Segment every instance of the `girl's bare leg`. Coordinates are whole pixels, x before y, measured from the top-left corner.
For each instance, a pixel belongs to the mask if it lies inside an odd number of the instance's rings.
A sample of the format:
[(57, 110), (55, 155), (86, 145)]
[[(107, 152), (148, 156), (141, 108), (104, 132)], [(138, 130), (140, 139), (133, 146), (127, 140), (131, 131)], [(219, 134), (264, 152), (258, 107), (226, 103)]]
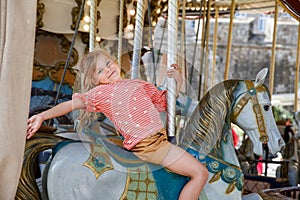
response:
[(185, 185), (180, 194), (179, 200), (197, 200), (206, 182), (208, 177), (208, 173), (207, 168), (203, 165), (195, 158), (190, 154), (178, 146), (172, 145), (169, 151), (164, 159), (161, 164), (170, 170), (176, 173), (186, 176), (190, 177), (190, 181)]

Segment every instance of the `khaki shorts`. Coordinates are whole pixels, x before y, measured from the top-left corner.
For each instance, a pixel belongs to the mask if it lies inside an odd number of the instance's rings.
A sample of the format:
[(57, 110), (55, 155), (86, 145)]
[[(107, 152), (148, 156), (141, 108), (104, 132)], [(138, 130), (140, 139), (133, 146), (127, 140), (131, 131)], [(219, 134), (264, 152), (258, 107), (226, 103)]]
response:
[(149, 136), (142, 140), (135, 146), (130, 150), (132, 152), (143, 161), (150, 162), (156, 164), (160, 164), (165, 157), (169, 150), (171, 146), (171, 144), (168, 140), (167, 136), (166, 131), (167, 130), (163, 129), (161, 131), (153, 135)]

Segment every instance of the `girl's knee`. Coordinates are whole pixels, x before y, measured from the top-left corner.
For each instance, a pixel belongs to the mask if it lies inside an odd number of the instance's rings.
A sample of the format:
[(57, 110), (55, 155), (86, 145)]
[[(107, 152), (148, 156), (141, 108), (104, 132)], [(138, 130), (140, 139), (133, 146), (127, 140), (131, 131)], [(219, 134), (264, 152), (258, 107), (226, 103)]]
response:
[(203, 177), (205, 177), (205, 179), (208, 179), (209, 173), (207, 168), (205, 166), (204, 169), (202, 173), (203, 173)]
[(208, 170), (205, 166), (201, 164), (202, 165), (199, 171), (198, 176), (199, 178), (204, 179), (208, 179), (209, 174)]

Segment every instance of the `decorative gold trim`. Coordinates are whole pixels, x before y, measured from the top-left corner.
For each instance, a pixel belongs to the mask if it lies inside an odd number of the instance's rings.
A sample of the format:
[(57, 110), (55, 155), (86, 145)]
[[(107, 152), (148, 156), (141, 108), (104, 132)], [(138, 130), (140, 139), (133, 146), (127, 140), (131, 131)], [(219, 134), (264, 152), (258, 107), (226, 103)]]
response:
[[(90, 155), (86, 162), (82, 165), (92, 170), (96, 178), (97, 179), (98, 179), (100, 175), (109, 170), (114, 170), (113, 165), (110, 159), (109, 155), (102, 146), (90, 144), (90, 146), (91, 150)], [(101, 161), (97, 160), (97, 158), (99, 156), (105, 160), (103, 161)], [(97, 166), (97, 165), (101, 165), (102, 166)], [(96, 154), (97, 157), (95, 157)]]
[(42, 28), (44, 25), (42, 21), (43, 15), (45, 11), (45, 5), (38, 0), (37, 3), (37, 12), (36, 16), (37, 14), (36, 25), (36, 29)]
[(229, 185), (227, 188), (225, 193), (228, 194), (230, 194), (235, 188), (237, 182), (235, 181), (230, 184)]
[(135, 167), (133, 167), (127, 168), (127, 179), (122, 196), (121, 195), (120, 200), (137, 199), (141, 193), (147, 193), (148, 198), (152, 199), (156, 199), (158, 198), (158, 194), (157, 189), (153, 175), (151, 170), (147, 164), (144, 164), (146, 165)]
[(212, 183), (219, 180), (221, 177), (221, 173), (223, 172), (219, 171), (215, 174), (214, 175), (209, 181), (209, 183)]
[(126, 198), (130, 183), (130, 172), (131, 174), (130, 168), (127, 168), (127, 172), (126, 185), (125, 185), (123, 193), (121, 197), (120, 196), (120, 200), (125, 200)]
[(256, 88), (251, 80), (245, 80), (245, 85), (246, 83), (247, 90), (241, 98), (236, 105), (234, 109), (233, 118), (235, 120), (243, 109), (246, 104), (250, 101), (251, 99), (253, 112), (254, 112), (256, 117), (256, 121), (260, 135), (260, 140), (263, 144), (268, 142), (268, 136), (266, 132), (265, 123), (262, 112), (261, 108), (258, 101), (257, 94), (259, 92), (265, 91), (264, 87), (262, 85), (258, 85)]

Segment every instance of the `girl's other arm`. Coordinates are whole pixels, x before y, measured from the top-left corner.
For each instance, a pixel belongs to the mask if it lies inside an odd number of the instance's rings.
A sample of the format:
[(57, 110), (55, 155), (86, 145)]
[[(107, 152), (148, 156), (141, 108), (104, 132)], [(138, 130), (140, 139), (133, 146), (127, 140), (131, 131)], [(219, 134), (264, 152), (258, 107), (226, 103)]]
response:
[(172, 64), (171, 66), (172, 68), (167, 71), (167, 77), (172, 78), (174, 78), (176, 82), (176, 97), (179, 93), (182, 85), (183, 80), (181, 72), (180, 66), (176, 64)]
[(59, 104), (52, 108), (36, 115), (33, 115), (29, 120), (28, 118), (27, 133), (27, 139), (31, 138), (40, 127), (45, 120), (57, 117), (62, 116), (72, 111), (77, 109), (81, 109), (85, 108), (85, 105), (78, 99), (74, 99)]

